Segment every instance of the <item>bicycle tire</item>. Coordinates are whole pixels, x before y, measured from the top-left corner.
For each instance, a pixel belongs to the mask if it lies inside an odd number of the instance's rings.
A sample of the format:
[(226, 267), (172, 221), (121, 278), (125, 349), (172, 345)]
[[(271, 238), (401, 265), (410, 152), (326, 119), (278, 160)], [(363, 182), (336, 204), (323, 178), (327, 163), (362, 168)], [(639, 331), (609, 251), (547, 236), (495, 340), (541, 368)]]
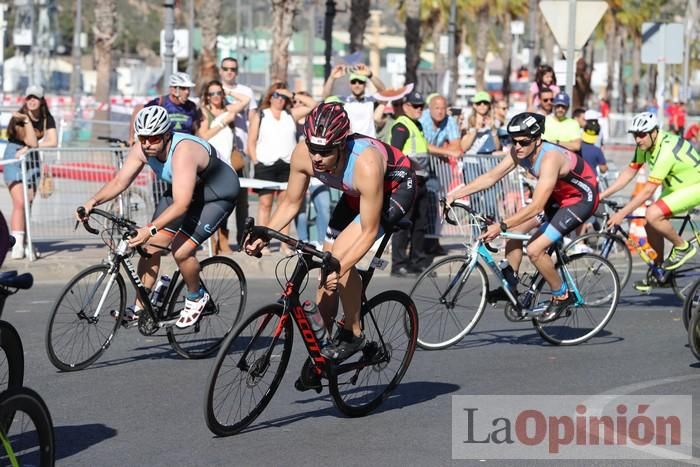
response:
[[(464, 286), (458, 288), (459, 298), (463, 298), (463, 305), (459, 305), (455, 299), (455, 304), (442, 303), (440, 298), (457, 274), (462, 275), (466, 272), (463, 267), (469, 261), (469, 257), (464, 255), (446, 257), (433, 264), (421, 274), (412, 288), (409, 295), (416, 305), (420, 327), (417, 343), (420, 348), (427, 350), (436, 350), (446, 348), (460, 341), (474, 328), (485, 311), (486, 305), (486, 294), (488, 290), (488, 277), (482, 265), (477, 262), (475, 268), (470, 274), (476, 272), (481, 284), (473, 287), (480, 287), (480, 300), (472, 316), (470, 312), (476, 302), (472, 288), (465, 290)], [(456, 307), (462, 310), (459, 314), (454, 311)], [(461, 319), (463, 313), (465, 318)]]
[(575, 250), (577, 246), (584, 245), (589, 248), (595, 253), (607, 260), (614, 266), (618, 274), (620, 281), (620, 289), (623, 290), (627, 284), (631, 276), (633, 264), (632, 254), (629, 249), (624, 238), (619, 235), (608, 232), (594, 232), (579, 236), (566, 246), (565, 252), (572, 255), (577, 254)]
[(53, 467), (55, 463), (55, 441), (53, 425), (50, 413), (43, 399), (34, 391), (25, 387), (10, 389), (0, 394), (0, 465), (12, 465), (10, 453), (14, 456), (18, 465), (27, 466), (31, 465), (45, 467)]
[[(564, 346), (580, 344), (590, 339), (600, 332), (608, 323), (616, 310), (620, 295), (619, 280), (616, 270), (609, 261), (597, 255), (588, 253), (582, 253), (568, 257), (567, 268), (571, 274), (583, 298), (585, 303), (570, 313), (552, 322), (542, 323), (535, 316), (532, 320), (533, 325), (542, 338), (551, 344)], [(544, 289), (549, 287), (543, 277), (538, 283), (533, 299), (533, 303), (549, 302), (552, 292)], [(597, 294), (587, 290), (598, 283), (606, 284), (604, 292)], [(595, 323), (593, 315), (603, 317)], [(558, 271), (561, 267), (559, 261), (556, 266)]]
[[(107, 263), (86, 268), (71, 279), (62, 291), (53, 307), (46, 331), (45, 340), (46, 348), (49, 359), (56, 368), (63, 371), (75, 371), (84, 369), (97, 360), (110, 345), (120, 326), (126, 305), (126, 288), (123, 277), (117, 272), (114, 276), (115, 280), (110, 284), (108, 274), (111, 268)], [(95, 308), (104, 294), (106, 299), (101, 310), (97, 310), (97, 316), (93, 318)], [(114, 290), (115, 283), (117, 287), (115, 296), (110, 295)], [(119, 315), (116, 319), (111, 315), (118, 311)], [(66, 349), (61, 348), (63, 344), (68, 344)], [(98, 275), (93, 280), (92, 275)], [(103, 288), (109, 286), (108, 291)], [(77, 338), (81, 341), (76, 344)]]
[[(230, 436), (238, 433), (249, 425), (261, 414), (272, 398), (284, 376), (290, 357), (293, 341), (292, 318), (288, 315), (283, 315), (283, 306), (279, 304), (270, 304), (258, 310), (246, 318), (236, 330), (227, 337), (219, 351), (206, 383), (204, 413), (207, 426), (217, 436)], [(279, 328), (280, 334), (273, 346), (270, 361), (265, 361), (265, 353), (270, 347), (269, 340)], [(269, 372), (274, 361), (278, 362), (277, 368), (271, 372), (272, 377), (268, 384), (264, 379)], [(250, 368), (260, 369), (264, 365), (262, 374), (251, 374)], [(254, 397), (262, 393), (262, 397), (257, 402), (253, 401)], [(243, 356), (247, 367), (241, 369)], [(245, 412), (241, 406), (245, 403), (249, 404)], [(266, 383), (266, 388), (259, 388), (261, 383)], [(237, 401), (239, 405), (236, 411), (233, 407)], [(281, 352), (275, 349), (281, 344)]]
[(24, 361), (23, 346), (19, 335), (14, 327), (9, 323), (4, 321), (0, 321), (0, 348), (3, 354), (0, 358), (0, 392), (15, 387), (21, 387), (23, 383), (24, 369)]
[(688, 338), (689, 346), (692, 352), (696, 359), (700, 360), (700, 313), (696, 312), (692, 316), (689, 323), (688, 330)]
[[(684, 301), (694, 283), (700, 279), (700, 254), (696, 254), (685, 263), (677, 269), (671, 271), (671, 282), (672, 288), (677, 297)], [(698, 249), (700, 249), (697, 238), (687, 240)]]
[(693, 285), (690, 289), (683, 303), (682, 314), (682, 318), (684, 326), (687, 331), (689, 325), (692, 315), (698, 312), (698, 306), (700, 306), (700, 279), (697, 279)]
[[(364, 416), (374, 410), (387, 399), (402, 379), (409, 366), (415, 351), (418, 332), (418, 318), (415, 304), (406, 293), (396, 290), (389, 290), (376, 295), (362, 306), (361, 325), (367, 343), (364, 349), (338, 365), (330, 365), (328, 370), (329, 390), (336, 406), (343, 414), (352, 417)], [(344, 372), (343, 368), (368, 360), (376, 361), (356, 370)], [(388, 368), (387, 377), (383, 379), (382, 375)], [(360, 386), (367, 383), (364, 389)]]
[[(176, 352), (185, 358), (192, 359), (206, 358), (216, 353), (225, 337), (229, 334), (241, 317), (245, 309), (247, 294), (247, 283), (243, 272), (239, 265), (231, 258), (220, 256), (214, 256), (201, 261), (200, 281), (211, 297), (202, 316), (195, 325), (182, 329), (172, 326), (167, 327), (167, 333), (168, 341)], [(187, 291), (185, 283), (181, 280), (174, 291), (168, 309), (168, 317), (179, 316), (181, 310), (184, 306), (184, 302)]]

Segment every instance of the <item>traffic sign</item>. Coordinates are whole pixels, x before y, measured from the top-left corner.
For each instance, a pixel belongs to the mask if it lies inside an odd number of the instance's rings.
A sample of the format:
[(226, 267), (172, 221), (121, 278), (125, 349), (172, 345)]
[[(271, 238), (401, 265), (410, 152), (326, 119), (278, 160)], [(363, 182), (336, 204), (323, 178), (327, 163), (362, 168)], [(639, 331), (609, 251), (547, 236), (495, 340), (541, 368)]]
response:
[(679, 64), (683, 63), (684, 40), (684, 28), (682, 23), (654, 23), (650, 22), (642, 24), (642, 40), (641, 61), (645, 64), (656, 64), (662, 61), (668, 64)]
[[(576, 1), (576, 8), (575, 33), (574, 49), (578, 50), (582, 49), (600, 20), (607, 10), (608, 6), (607, 2), (591, 0), (589, 1)], [(561, 49), (565, 54), (568, 48), (569, 16), (569, 1), (545, 0), (539, 3), (540, 9), (555, 38)]]

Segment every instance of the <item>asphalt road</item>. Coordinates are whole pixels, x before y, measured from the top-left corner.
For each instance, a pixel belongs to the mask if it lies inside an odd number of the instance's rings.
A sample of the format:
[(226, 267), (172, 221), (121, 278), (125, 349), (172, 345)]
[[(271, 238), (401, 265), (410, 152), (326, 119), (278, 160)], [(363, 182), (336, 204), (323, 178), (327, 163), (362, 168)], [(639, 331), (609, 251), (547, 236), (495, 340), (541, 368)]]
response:
[[(530, 461), (453, 460), (451, 446), (452, 395), (510, 395), (517, 400), (533, 395), (572, 394), (641, 394), (692, 395), (696, 426), (700, 407), (700, 366), (688, 349), (679, 310), (680, 302), (667, 290), (651, 296), (638, 296), (628, 287), (618, 311), (602, 336), (578, 347), (558, 348), (545, 344), (529, 324), (506, 322), (500, 308), (489, 309), (473, 333), (450, 349), (432, 352), (417, 351), (401, 386), (376, 412), (365, 418), (347, 419), (336, 410), (328, 394), (299, 393), (292, 387), (304, 360), (298, 334), (288, 371), (273, 401), (246, 432), (231, 438), (215, 438), (206, 428), (203, 413), (204, 385), (213, 360), (186, 361), (177, 356), (163, 337), (143, 337), (136, 329), (120, 330), (112, 346), (94, 366), (80, 372), (60, 373), (48, 361), (44, 347), (44, 333), (52, 302), (58, 294), (62, 284), (36, 284), (31, 291), (9, 298), (3, 318), (15, 326), (22, 337), (26, 354), (25, 384), (41, 393), (52, 412), (57, 442), (58, 466), (122, 466), (129, 465), (170, 466), (239, 465), (243, 466), (320, 465), (435, 466), (452, 465), (679, 465), (670, 461)], [(269, 279), (250, 279), (249, 311), (275, 299), (278, 292)], [(379, 277), (373, 282), (373, 291), (410, 287), (410, 280)], [(700, 455), (700, 442), (695, 442), (694, 455)]]

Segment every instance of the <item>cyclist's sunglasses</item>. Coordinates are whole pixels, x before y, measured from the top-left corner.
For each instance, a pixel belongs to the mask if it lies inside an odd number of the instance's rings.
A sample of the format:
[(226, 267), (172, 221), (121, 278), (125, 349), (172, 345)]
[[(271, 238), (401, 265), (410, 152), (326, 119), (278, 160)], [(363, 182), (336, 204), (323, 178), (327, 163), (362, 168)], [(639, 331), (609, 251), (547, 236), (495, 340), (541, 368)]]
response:
[(632, 132), (633, 137), (636, 138), (642, 138), (646, 137), (649, 133), (650, 132), (643, 132), (639, 131), (641, 132)]
[(222, 70), (226, 72), (237, 72), (238, 68), (236, 67), (225, 67), (221, 66)]
[(161, 142), (163, 138), (163, 135), (138, 135), (138, 139), (141, 144), (145, 144), (147, 141), (150, 145), (154, 145), (157, 144)]
[(333, 156), (336, 152), (336, 147), (324, 148), (320, 148), (311, 144), (307, 143), (307, 147), (312, 155), (318, 155), (322, 157), (328, 157)]
[(528, 146), (533, 142), (535, 138), (524, 138), (520, 139), (513, 139), (513, 145), (515, 146), (524, 147)]

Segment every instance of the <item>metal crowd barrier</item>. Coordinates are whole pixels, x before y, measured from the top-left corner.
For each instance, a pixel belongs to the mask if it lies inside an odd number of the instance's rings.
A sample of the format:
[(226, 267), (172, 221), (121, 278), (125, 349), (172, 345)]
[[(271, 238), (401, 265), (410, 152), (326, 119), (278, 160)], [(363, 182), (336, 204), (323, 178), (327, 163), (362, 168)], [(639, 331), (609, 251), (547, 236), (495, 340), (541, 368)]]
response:
[[(431, 175), (427, 185), (431, 208), (428, 213), (428, 222), (429, 228), (426, 237), (461, 237), (462, 233), (459, 228), (446, 223), (442, 224), (439, 211), (439, 199), (460, 184), (471, 181), (496, 166), (501, 161), (503, 156), (482, 155), (472, 156), (465, 156), (457, 160), (431, 155), (429, 160)], [(525, 201), (522, 176), (520, 170), (514, 170), (503, 179), (490, 188), (470, 197), (470, 202), (473, 207), (484, 214), (500, 219), (513, 214), (524, 205)]]

